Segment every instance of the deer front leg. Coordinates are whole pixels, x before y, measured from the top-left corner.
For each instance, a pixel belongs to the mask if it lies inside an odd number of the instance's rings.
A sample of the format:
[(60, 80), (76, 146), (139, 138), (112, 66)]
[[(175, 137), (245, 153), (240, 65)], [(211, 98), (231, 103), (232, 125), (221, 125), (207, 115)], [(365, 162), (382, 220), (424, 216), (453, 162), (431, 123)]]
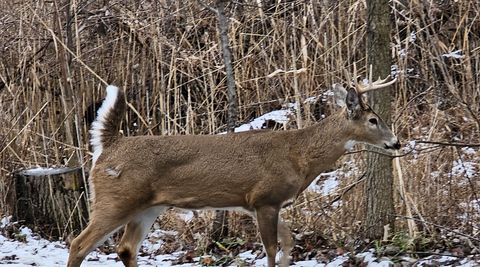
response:
[(292, 249), (294, 245), (294, 242), (291, 235), (291, 232), (287, 225), (280, 219), (278, 223), (278, 233), (282, 250), (282, 255), (281, 259), (280, 264), (283, 267), (289, 266), (290, 265), (290, 261), (289, 256)]
[(140, 243), (145, 237), (158, 215), (166, 209), (162, 207), (153, 207), (145, 210), (140, 213), (129, 222), (126, 226), (121, 240), (119, 245), (117, 249), (117, 253), (122, 261), (126, 267), (137, 267), (137, 256), (139, 248)]
[(277, 232), (278, 222), (279, 208), (270, 206), (264, 206), (256, 208), (256, 218), (260, 234), (267, 256), (268, 267), (275, 267), (275, 259), (277, 248)]

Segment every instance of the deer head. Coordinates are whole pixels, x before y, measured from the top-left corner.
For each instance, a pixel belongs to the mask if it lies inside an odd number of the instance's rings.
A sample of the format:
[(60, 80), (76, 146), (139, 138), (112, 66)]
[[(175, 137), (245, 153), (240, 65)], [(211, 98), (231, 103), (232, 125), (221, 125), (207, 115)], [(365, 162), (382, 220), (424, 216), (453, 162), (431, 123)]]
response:
[[(398, 139), (393, 133), (388, 126), (372, 109), (366, 102), (364, 95), (367, 92), (387, 87), (393, 84), (396, 80), (396, 78), (388, 82), (389, 77), (372, 82), (372, 76), (370, 70), (369, 83), (368, 85), (361, 84), (356, 80), (357, 74), (356, 68), (354, 64), (354, 83), (352, 84), (346, 89), (341, 85), (335, 83), (333, 88), (336, 103), (341, 107), (346, 108), (347, 112), (347, 118), (349, 123), (353, 124), (353, 129), (355, 129), (354, 139), (353, 141), (371, 144), (378, 147), (388, 149), (400, 149), (400, 144)], [(349, 75), (346, 76), (350, 79)]]

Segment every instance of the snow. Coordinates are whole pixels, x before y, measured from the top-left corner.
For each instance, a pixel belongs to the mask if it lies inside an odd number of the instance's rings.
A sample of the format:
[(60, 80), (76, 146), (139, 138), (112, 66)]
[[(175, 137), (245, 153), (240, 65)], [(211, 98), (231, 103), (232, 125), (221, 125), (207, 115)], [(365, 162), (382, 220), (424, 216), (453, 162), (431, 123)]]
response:
[(5, 227), (5, 226), (9, 225), (11, 220), (12, 216), (5, 216), (7, 217), (2, 217), (4, 218), (0, 219), (0, 229)]
[(409, 42), (414, 43), (416, 40), (416, 32), (414, 31), (413, 30), (410, 34)]
[(327, 196), (333, 193), (338, 187), (339, 183), (337, 171), (333, 171), (331, 172), (323, 173), (316, 177), (314, 181), (315, 182), (312, 182), (308, 188), (308, 190), (310, 190), (314, 192), (320, 193), (324, 196)]
[(251, 130), (262, 129), (263, 126), (266, 121), (271, 120), (281, 124), (286, 124), (289, 120), (289, 116), (294, 113), (293, 112), (293, 111), (289, 109), (284, 109), (286, 110), (278, 110), (267, 113), (259, 117), (248, 123), (244, 124), (240, 126), (235, 129), (235, 132), (243, 132)]
[(475, 175), (476, 171), (476, 163), (467, 161), (465, 163), (463, 160), (459, 159), (458, 160), (454, 160), (452, 170), (452, 174), (456, 176), (464, 175), (467, 177), (472, 177)]
[(74, 169), (67, 167), (35, 167), (35, 168), (23, 170), (19, 172), (20, 175), (29, 176), (43, 176), (60, 174), (73, 171)]
[(326, 265), (326, 267), (330, 267), (343, 266), (343, 263), (348, 260), (348, 255), (342, 255), (338, 257), (331, 262)]
[(193, 211), (189, 210), (187, 210), (177, 209), (177, 216), (179, 216), (183, 221), (187, 222), (191, 221), (194, 217), (194, 215)]
[(475, 155), (476, 153), (475, 149), (474, 149), (470, 147), (465, 147), (461, 149), (464, 154), (469, 155)]
[[(419, 262), (419, 266), (427, 266), (436, 265), (439, 263), (448, 264), (448, 262), (457, 260), (459, 258), (455, 257), (447, 256), (442, 256), (438, 258), (435, 256), (430, 256), (420, 261)], [(463, 265), (466, 266), (468, 265)]]
[(387, 267), (392, 266), (394, 265), (392, 261), (388, 260), (388, 259), (377, 262), (379, 260), (375, 257), (374, 256), (374, 249), (372, 249), (368, 252), (366, 252), (358, 254), (357, 257), (363, 257), (363, 261), (369, 264), (368, 265), (368, 266), (377, 267)]
[(442, 53), (442, 57), (449, 58), (461, 59), (465, 57), (462, 53), (464, 52), (461, 50), (456, 50), (449, 53), (443, 54)]
[[(242, 125), (236, 128), (235, 127), (235, 132), (243, 132), (247, 131), (252, 130), (262, 129), (265, 122), (271, 120), (283, 125), (287, 124), (290, 120), (293, 115), (294, 117), (294, 111), (298, 109), (298, 103), (287, 103), (285, 107), (280, 110), (276, 110), (266, 113), (250, 122)], [(316, 102), (320, 98), (324, 99), (327, 97), (334, 95), (333, 91), (329, 89), (320, 95), (316, 96), (307, 97), (303, 102), (305, 104), (311, 104)], [(225, 134), (226, 132), (220, 133)]]
[[(0, 266), (11, 266), (24, 267), (39, 266), (50, 267), (65, 266), (68, 256), (68, 250), (65, 243), (57, 241), (49, 241), (37, 236), (28, 228), (22, 227), (19, 234), (23, 235), (25, 242), (12, 240), (0, 235)], [(153, 266), (172, 266), (174, 261), (182, 256), (183, 252), (176, 252), (171, 254), (159, 255), (155, 255), (156, 250), (160, 247), (161, 241), (153, 245), (146, 243), (149, 241), (144, 241), (141, 249), (144, 253), (148, 251), (150, 255), (138, 257), (138, 262), (140, 267)], [(118, 258), (116, 254), (104, 254), (96, 250), (88, 255), (82, 265), (82, 267), (110, 266), (115, 267), (124, 266)], [(255, 260), (256, 255), (249, 251), (238, 254), (238, 261), (251, 263), (251, 266), (266, 266), (266, 257)], [(314, 260), (296, 262), (294, 266), (326, 266), (319, 264)], [(174, 265), (187, 267), (192, 266), (200, 266), (199, 261), (201, 257), (197, 257), (193, 263)], [(339, 266), (344, 260), (343, 255), (327, 266)], [(158, 230), (148, 236), (160, 235), (166, 231)], [(276, 259), (279, 259), (281, 254), (279, 252)], [(175, 234), (175, 232), (170, 232), (170, 234)]]
[(451, 170), (451, 174), (455, 176), (463, 176), (470, 179), (476, 176), (479, 159), (476, 155), (477, 154), (476, 150), (470, 147), (465, 147), (461, 149), (461, 153), (460, 158), (453, 161), (453, 165)]

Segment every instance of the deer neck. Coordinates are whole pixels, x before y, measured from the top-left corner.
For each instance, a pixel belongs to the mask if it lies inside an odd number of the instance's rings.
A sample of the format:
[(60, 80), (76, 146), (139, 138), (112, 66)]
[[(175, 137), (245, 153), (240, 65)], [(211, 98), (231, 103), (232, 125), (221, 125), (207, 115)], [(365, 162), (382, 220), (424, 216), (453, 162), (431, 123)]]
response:
[(300, 145), (304, 169), (307, 179), (306, 186), (312, 182), (315, 177), (333, 167), (335, 163), (346, 151), (348, 146), (351, 146), (353, 142), (353, 133), (352, 126), (348, 123), (345, 112), (343, 111), (330, 116), (318, 123), (302, 130), (303, 138), (301, 138), (303, 144)]

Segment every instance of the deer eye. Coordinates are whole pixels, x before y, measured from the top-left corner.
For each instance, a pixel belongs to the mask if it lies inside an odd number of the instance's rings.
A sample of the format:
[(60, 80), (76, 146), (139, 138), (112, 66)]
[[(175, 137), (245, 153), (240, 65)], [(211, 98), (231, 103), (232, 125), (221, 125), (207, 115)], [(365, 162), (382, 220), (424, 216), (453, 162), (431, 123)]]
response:
[(375, 118), (371, 118), (370, 117), (369, 122), (375, 125), (379, 124), (378, 123), (377, 119)]

